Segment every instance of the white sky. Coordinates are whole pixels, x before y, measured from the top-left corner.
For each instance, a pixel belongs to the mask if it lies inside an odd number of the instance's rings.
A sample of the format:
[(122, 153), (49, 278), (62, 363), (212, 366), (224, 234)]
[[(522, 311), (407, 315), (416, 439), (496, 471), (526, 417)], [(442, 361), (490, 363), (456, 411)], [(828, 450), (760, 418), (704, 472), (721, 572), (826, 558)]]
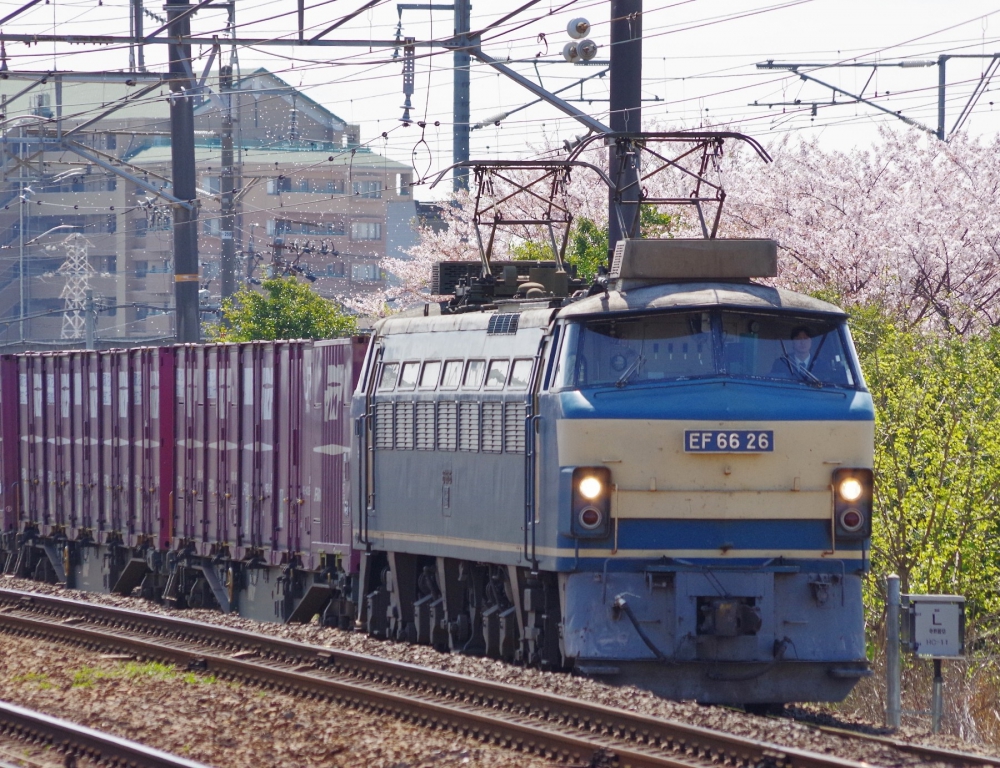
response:
[[(823, 147), (841, 149), (872, 144), (881, 124), (903, 129), (901, 121), (858, 103), (821, 108), (813, 119), (809, 105), (831, 101), (831, 91), (786, 72), (760, 71), (754, 65), (763, 60), (821, 63), (936, 59), (939, 54), (1000, 54), (1000, 2), (920, 0), (644, 0), (644, 96), (644, 116), (674, 128), (695, 128), (707, 124), (731, 124), (767, 142), (791, 131), (804, 137), (818, 135)], [(417, 60), (413, 118), (428, 122), (426, 129), (401, 126), (402, 63), (391, 58), (393, 50), (360, 48), (299, 48), (241, 48), (237, 52), (242, 73), (266, 66), (344, 119), (362, 126), (362, 138), (375, 151), (414, 165), (419, 178), (451, 163), (452, 53), (444, 52)], [(589, 0), (543, 0), (486, 37), (482, 48), (497, 59), (537, 59), (543, 84), (552, 91), (600, 70), (559, 63), (568, 19), (582, 15), (591, 21), (601, 60), (607, 57), (609, 2)], [(94, 35), (129, 34), (128, 3), (124, 0), (51, 0), (3, 25), (8, 33)], [(584, 133), (583, 127), (548, 105), (535, 105), (472, 134), (472, 158), (529, 156), (547, 138), (560, 140)], [(877, 70), (864, 93), (883, 105), (935, 129), (937, 124), (937, 67), (913, 68), (884, 67)], [(9, 69), (120, 70), (128, 67), (128, 49), (88, 45), (6, 44)], [(239, 37), (294, 38), (296, 21), (294, 0), (237, 0)], [(484, 65), (473, 64), (471, 111), (473, 124), (533, 100), (530, 94)], [(327, 36), (360, 40), (394, 38), (398, 3), (384, 0)], [(951, 60), (947, 67), (948, 130), (988, 65), (988, 60)], [(420, 39), (446, 38), (454, 29), (451, 11), (404, 11), (402, 34)], [(992, 137), (1000, 127), (1000, 72), (964, 126), (971, 134)], [(361, 5), (363, 0), (307, 0), (306, 25), (314, 34)], [(864, 88), (872, 69), (828, 68), (812, 74), (855, 94)], [(473, 2), (473, 28), (481, 27), (519, 6), (521, 1)], [(584, 96), (594, 101), (576, 105), (606, 122), (607, 78), (584, 85)], [(206, 8), (192, 21), (194, 34), (224, 34), (225, 12)], [(166, 46), (146, 46), (148, 68), (165, 70)], [(437, 198), (451, 190), (448, 183), (434, 189), (418, 188), (417, 199)], [(0, 18), (23, 4), (5, 0), (0, 3)], [(514, 64), (526, 76), (536, 77), (532, 63)], [(147, 8), (162, 16), (162, 4), (147, 1)], [(800, 99), (805, 106), (765, 106)], [(159, 25), (147, 17), (146, 34)]]

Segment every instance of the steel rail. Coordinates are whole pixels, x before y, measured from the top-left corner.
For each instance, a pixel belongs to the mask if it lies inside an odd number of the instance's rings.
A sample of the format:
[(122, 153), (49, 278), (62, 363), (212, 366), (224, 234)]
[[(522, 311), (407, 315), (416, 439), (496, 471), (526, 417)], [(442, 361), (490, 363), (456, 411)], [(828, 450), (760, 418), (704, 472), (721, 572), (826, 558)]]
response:
[[(0, 626), (93, 647), (107, 647), (239, 679), (334, 700), (350, 706), (372, 708), (432, 726), (448, 728), (508, 746), (571, 760), (593, 761), (598, 753), (617, 757), (619, 765), (684, 767), (724, 763), (728, 766), (776, 765), (785, 768), (857, 768), (862, 764), (828, 755), (790, 748), (543, 692), (355, 653), (178, 618), (21, 591), (0, 589)], [(864, 738), (906, 752), (959, 765), (1000, 765), (1000, 760), (864, 734)], [(860, 735), (843, 730), (835, 735), (846, 738)]]
[(856, 739), (871, 742), (917, 755), (928, 760), (941, 761), (959, 765), (978, 766), (995, 766), (1000, 768), (1000, 757), (995, 757), (946, 749), (923, 744), (907, 742), (895, 737), (855, 731), (840, 727), (820, 725), (812, 725), (817, 731), (839, 737)]
[(6, 702), (0, 701), (0, 735), (23, 741), (30, 741), (35, 745), (44, 744), (67, 758), (66, 766), (75, 758), (91, 758), (104, 764), (125, 765), (135, 768), (209, 768), (206, 765), (164, 752), (142, 744), (105, 733)]

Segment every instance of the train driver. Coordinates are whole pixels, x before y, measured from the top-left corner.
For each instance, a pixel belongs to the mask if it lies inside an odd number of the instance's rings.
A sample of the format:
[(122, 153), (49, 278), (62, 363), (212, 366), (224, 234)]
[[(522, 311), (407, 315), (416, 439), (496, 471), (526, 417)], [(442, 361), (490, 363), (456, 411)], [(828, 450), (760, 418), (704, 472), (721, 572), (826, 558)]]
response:
[(790, 332), (791, 350), (782, 345), (785, 354), (774, 361), (771, 370), (771, 374), (782, 378), (815, 378), (810, 375), (815, 359), (811, 349), (813, 341), (812, 335), (808, 326), (797, 326)]

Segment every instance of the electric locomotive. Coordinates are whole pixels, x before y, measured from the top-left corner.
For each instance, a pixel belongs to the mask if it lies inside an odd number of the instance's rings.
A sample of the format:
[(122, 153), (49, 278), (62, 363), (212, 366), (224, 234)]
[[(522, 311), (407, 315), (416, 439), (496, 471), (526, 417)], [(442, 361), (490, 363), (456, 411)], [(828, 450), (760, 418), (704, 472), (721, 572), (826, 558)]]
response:
[[(570, 277), (545, 265), (493, 264), (492, 298), (459, 306), (431, 304), (378, 322), (355, 394), (352, 509), (356, 546), (361, 547), (359, 622), (368, 633), (638, 685), (668, 697), (743, 704), (843, 699), (859, 678), (870, 674), (865, 652), (861, 583), (868, 569), (872, 506), (873, 412), (842, 310), (826, 302), (757, 282), (777, 273), (774, 241), (710, 240), (624, 240), (606, 282), (563, 299)], [(455, 292), (474, 294), (463, 279)]]

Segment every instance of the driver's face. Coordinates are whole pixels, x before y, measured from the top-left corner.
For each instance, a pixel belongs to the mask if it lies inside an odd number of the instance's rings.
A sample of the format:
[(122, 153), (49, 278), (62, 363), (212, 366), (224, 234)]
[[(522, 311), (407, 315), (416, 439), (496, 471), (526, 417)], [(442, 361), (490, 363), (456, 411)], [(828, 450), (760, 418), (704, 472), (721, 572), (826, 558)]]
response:
[(793, 337), (792, 342), (793, 349), (796, 355), (800, 357), (807, 357), (810, 351), (812, 343), (811, 337), (803, 331), (801, 331)]

